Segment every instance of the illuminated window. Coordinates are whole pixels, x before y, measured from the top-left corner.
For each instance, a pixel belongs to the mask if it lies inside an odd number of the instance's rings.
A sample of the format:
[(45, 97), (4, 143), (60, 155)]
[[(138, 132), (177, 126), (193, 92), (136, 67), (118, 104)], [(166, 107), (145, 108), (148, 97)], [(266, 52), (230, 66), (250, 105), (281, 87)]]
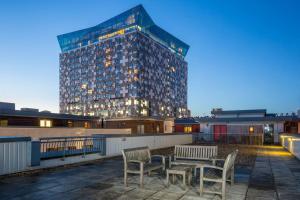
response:
[(187, 126), (185, 127), (184, 128), (184, 133), (191, 133), (192, 131), (192, 127), (191, 126)]
[(49, 127), (47, 128), (52, 127), (52, 121), (50, 120), (40, 120), (40, 127)]
[(126, 105), (131, 105), (132, 103), (131, 99), (129, 99), (126, 101)]
[(143, 116), (147, 116), (147, 112), (148, 114), (147, 109), (143, 109), (141, 112), (141, 113)]
[(110, 47), (109, 49), (108, 47), (105, 51), (106, 54), (110, 53), (111, 51)]
[(0, 120), (0, 127), (4, 127), (8, 126), (8, 120)]
[(170, 68), (172, 72), (175, 72), (176, 71), (174, 67), (172, 67)]
[(73, 122), (72, 121), (68, 121), (68, 127), (73, 127)]
[(139, 101), (135, 99), (134, 101), (134, 105), (138, 105), (139, 103)]
[(110, 60), (105, 62), (105, 67), (107, 67), (111, 65), (112, 63)]
[(251, 126), (249, 128), (249, 133), (254, 133), (254, 128), (255, 127)]
[(96, 114), (93, 112), (89, 112), (88, 115), (90, 116), (94, 116)]
[(92, 88), (91, 90), (90, 88), (88, 91), (88, 94), (92, 94), (93, 92)]
[(86, 89), (87, 88), (87, 84), (82, 84), (81, 87), (82, 89)]

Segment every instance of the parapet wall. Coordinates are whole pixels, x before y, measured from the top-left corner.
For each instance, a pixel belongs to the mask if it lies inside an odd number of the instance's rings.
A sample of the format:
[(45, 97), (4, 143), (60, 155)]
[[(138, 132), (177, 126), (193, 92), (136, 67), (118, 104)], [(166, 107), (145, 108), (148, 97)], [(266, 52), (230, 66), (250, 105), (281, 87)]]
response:
[(58, 137), (77, 136), (90, 136), (94, 134), (131, 134), (131, 129), (96, 129), (74, 128), (40, 128), (14, 127), (0, 127), (0, 136), (25, 136), (30, 137), (34, 140), (36, 140), (43, 137)]

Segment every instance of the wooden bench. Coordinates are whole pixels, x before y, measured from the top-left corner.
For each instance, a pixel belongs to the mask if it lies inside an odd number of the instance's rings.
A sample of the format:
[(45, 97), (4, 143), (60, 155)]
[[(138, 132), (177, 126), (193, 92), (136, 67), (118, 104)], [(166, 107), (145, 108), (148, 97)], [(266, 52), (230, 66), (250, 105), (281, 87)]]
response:
[[(220, 167), (212, 165), (204, 165), (200, 167), (200, 195), (201, 197), (204, 192), (208, 193), (212, 193), (221, 195), (222, 199), (223, 200), (225, 200), (226, 196), (226, 181), (230, 181), (232, 185), (234, 182), (234, 164), (236, 157), (238, 153), (238, 150), (235, 150), (235, 151), (229, 154), (226, 159), (224, 163), (223, 167)], [(210, 182), (221, 183), (221, 192), (217, 191), (208, 190), (204, 190), (204, 182)]]
[[(191, 145), (176, 145), (175, 148), (174, 153), (174, 157), (173, 161), (170, 162), (170, 166), (168, 167), (171, 167), (171, 165), (180, 165), (184, 164), (189, 165), (197, 165), (200, 163), (205, 163), (210, 164), (212, 161), (214, 165), (214, 163), (212, 159), (216, 157), (217, 157), (218, 151), (218, 147), (216, 146), (211, 146)], [(195, 171), (195, 176), (196, 174), (196, 169)]]
[[(165, 157), (161, 155), (151, 155), (150, 149), (147, 147), (137, 147), (139, 148), (134, 148), (126, 149), (122, 150), (122, 152), (124, 163), (124, 185), (127, 186), (127, 174), (140, 174), (140, 187), (143, 187), (143, 179), (144, 173), (148, 173), (150, 175), (152, 170), (153, 171), (159, 169), (165, 170)], [(161, 158), (159, 163), (155, 162), (152, 162), (152, 158), (156, 158), (155, 157)]]

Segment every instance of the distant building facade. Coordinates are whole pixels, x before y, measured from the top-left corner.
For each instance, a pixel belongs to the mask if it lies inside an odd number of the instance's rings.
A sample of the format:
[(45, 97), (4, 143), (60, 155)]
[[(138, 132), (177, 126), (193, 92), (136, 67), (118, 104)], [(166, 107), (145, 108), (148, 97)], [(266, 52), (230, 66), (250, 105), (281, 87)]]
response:
[[(187, 79), (188, 65), (184, 58), (187, 53), (189, 46), (156, 25), (141, 5), (139, 5), (111, 19), (93, 27), (57, 36), (62, 51), (60, 55), (60, 112), (79, 115), (95, 116), (108, 119), (120, 119), (136, 117), (151, 118), (186, 117), (189, 112), (187, 106)], [(163, 132), (161, 121), (148, 126), (153, 126), (152, 132)], [(112, 127), (124, 123), (111, 121)]]
[(13, 103), (0, 102), (0, 127), (34, 127), (51, 128), (55, 127), (84, 128), (103, 128), (103, 122), (98, 118), (87, 116), (80, 116), (68, 114), (64, 114), (52, 113), (48, 111), (41, 111), (40, 113), (38, 109), (26, 108), (22, 108), (19, 110), (15, 110), (15, 104)]
[[(300, 119), (297, 115), (293, 115), (279, 116), (275, 114), (269, 114), (266, 109), (240, 110), (231, 110), (213, 109), (211, 112), (212, 117), (199, 117), (192, 119), (200, 125), (200, 132), (204, 134), (213, 134), (214, 138), (218, 138), (225, 135), (232, 134), (264, 134), (265, 141), (279, 142), (279, 133), (300, 133)], [(179, 120), (175, 120), (175, 126), (177, 125)], [(187, 123), (185, 126), (189, 126)]]

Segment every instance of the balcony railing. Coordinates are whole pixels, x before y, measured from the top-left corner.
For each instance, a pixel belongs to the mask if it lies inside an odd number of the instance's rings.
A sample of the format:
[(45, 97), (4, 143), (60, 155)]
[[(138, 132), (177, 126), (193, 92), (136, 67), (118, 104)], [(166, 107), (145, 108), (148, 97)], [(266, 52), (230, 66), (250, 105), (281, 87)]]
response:
[(263, 134), (248, 134), (250, 133), (244, 134), (232, 134), (228, 133), (226, 134), (222, 134), (214, 135), (216, 134), (198, 133), (194, 133), (193, 136), (193, 142), (199, 144), (235, 144), (254, 145), (263, 145), (264, 137), (263, 139)]
[(83, 155), (83, 156), (90, 153), (100, 153), (101, 155), (105, 155), (106, 141), (104, 136), (85, 136), (83, 137), (57, 137), (41, 138), (40, 141), (40, 153), (41, 159), (53, 158), (58, 157), (63, 157), (74, 155)]

